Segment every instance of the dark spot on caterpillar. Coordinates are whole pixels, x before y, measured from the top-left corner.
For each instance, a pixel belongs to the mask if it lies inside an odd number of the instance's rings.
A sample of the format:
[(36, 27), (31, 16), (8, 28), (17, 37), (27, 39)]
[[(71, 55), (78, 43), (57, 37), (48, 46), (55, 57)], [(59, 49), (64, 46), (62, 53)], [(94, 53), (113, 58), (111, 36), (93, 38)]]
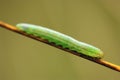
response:
[(70, 50), (69, 48), (65, 48), (63, 49)]
[(57, 47), (62, 48), (64, 47), (61, 45), (56, 45)]
[(65, 49), (70, 49), (67, 47), (65, 47)]
[(77, 51), (73, 50), (72, 51), (77, 53)]

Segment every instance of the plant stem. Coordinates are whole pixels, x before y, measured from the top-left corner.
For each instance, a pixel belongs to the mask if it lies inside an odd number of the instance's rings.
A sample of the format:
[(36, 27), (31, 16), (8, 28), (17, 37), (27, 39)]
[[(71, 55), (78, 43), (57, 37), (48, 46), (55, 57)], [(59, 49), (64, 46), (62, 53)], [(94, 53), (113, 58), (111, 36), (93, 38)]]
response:
[(101, 59), (95, 59), (82, 55), (81, 55), (78, 53), (67, 49), (60, 47), (62, 46), (57, 46), (53, 43), (49, 43), (47, 40), (41, 39), (37, 37), (30, 35), (27, 34), (22, 31), (18, 30), (16, 27), (1, 21), (0, 22), (0, 26), (7, 29), (12, 31), (15, 32), (16, 32), (23, 35), (28, 37), (42, 42), (50, 45), (65, 51), (69, 52), (73, 54), (81, 57), (87, 59), (91, 61), (99, 64), (109, 68), (117, 71), (120, 72), (120, 66), (116, 65)]

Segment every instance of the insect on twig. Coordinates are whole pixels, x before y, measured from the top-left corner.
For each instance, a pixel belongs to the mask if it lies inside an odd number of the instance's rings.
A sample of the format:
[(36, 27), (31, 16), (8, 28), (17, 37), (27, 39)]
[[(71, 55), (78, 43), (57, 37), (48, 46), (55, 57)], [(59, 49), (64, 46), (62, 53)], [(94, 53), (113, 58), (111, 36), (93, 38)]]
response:
[(23, 35), (28, 37), (42, 42), (50, 45), (65, 51), (69, 52), (73, 54), (89, 60), (99, 64), (107, 67), (120, 72), (120, 66), (113, 64), (102, 59), (103, 55), (103, 53), (100, 49), (88, 44), (78, 41), (71, 37), (56, 31), (43, 27), (35, 25), (27, 24), (18, 24), (17, 26), (13, 26), (9, 24), (5, 23), (1, 21), (0, 22), (0, 26), (2, 27), (10, 30)]

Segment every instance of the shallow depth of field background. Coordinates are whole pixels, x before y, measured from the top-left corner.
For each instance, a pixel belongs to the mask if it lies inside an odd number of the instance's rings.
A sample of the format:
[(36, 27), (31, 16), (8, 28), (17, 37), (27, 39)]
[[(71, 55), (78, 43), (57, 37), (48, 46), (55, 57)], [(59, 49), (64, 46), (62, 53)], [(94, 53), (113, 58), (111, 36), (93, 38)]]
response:
[[(0, 0), (0, 20), (15, 25), (22, 22), (34, 24), (44, 26), (61, 32), (71, 36), (77, 39), (78, 40), (91, 44), (100, 48), (104, 51), (105, 54), (104, 59), (113, 63), (118, 64), (120, 65), (120, 1), (118, 0)], [(2, 28), (0, 26), (0, 80), (120, 80), (120, 73), (107, 68), (92, 62), (76, 56), (50, 46), (23, 36)]]

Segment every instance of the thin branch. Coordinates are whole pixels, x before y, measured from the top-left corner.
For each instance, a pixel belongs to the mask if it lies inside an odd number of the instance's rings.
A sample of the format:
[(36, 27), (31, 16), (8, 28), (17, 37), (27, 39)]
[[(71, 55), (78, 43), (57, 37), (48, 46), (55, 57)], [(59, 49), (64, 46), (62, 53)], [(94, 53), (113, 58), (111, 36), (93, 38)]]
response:
[(37, 37), (27, 34), (19, 30), (14, 26), (8, 24), (1, 21), (0, 22), (0, 26), (7, 29), (12, 31), (15, 32), (16, 32), (23, 35), (28, 37), (42, 42), (50, 45), (65, 51), (69, 52), (73, 54), (81, 57), (91, 61), (99, 64), (109, 68), (117, 71), (120, 72), (120, 66), (116, 65), (101, 59), (94, 59), (84, 55), (78, 53), (74, 51), (72, 51), (68, 49), (62, 48), (62, 46), (57, 46), (53, 43), (49, 43), (47, 40), (41, 39)]

